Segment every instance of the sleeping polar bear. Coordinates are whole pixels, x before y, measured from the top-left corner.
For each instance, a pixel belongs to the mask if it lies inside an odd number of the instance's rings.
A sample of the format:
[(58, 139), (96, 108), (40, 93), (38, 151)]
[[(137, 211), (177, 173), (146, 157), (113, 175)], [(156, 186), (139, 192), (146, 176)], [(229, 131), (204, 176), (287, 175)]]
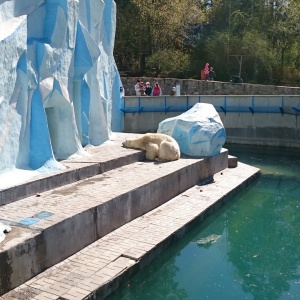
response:
[(122, 143), (124, 147), (130, 148), (141, 149), (146, 151), (146, 159), (151, 160), (169, 161), (178, 160), (180, 157), (180, 149), (178, 144), (175, 139), (170, 136), (164, 134), (156, 133), (147, 133), (139, 137), (135, 138), (126, 140)]

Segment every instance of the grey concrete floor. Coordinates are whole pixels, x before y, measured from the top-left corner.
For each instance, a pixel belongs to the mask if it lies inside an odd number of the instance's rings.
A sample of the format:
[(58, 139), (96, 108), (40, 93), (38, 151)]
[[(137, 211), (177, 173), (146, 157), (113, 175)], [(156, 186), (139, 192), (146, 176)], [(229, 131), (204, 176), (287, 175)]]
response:
[[(259, 169), (238, 162), (237, 168), (227, 168), (215, 174), (213, 182), (203, 185), (195, 185), (168, 201), (98, 239), (94, 242), (0, 297), (1, 300), (16, 299), (92, 299), (96, 294), (99, 299), (104, 299), (124, 282), (139, 270), (148, 264), (174, 242), (185, 234), (197, 222), (204, 220), (206, 216), (214, 211), (224, 203), (230, 200), (231, 195), (259, 176)], [(164, 164), (137, 161), (136, 158), (120, 167), (107, 167), (107, 171), (92, 177), (96, 184), (91, 183), (91, 178), (85, 180), (77, 181), (56, 188), (9, 203), (0, 207), (0, 218), (5, 219), (17, 224), (21, 220), (31, 219), (35, 215), (43, 211), (52, 213), (27, 227), (15, 227), (12, 237), (7, 236), (4, 244), (0, 245), (2, 250), (10, 247), (12, 243), (16, 243), (16, 238), (26, 239), (50, 227), (74, 216), (101, 203), (108, 201), (121, 192), (125, 193), (142, 185), (147, 181), (153, 181), (187, 165), (192, 164), (194, 159), (186, 159)], [(62, 162), (67, 166), (68, 170), (81, 168), (85, 164), (97, 166), (114, 159), (118, 160), (121, 156), (134, 154), (139, 151), (121, 148), (121, 143), (128, 135), (116, 134), (114, 139), (102, 146), (89, 148), (90, 156)], [(85, 233), (81, 232), (78, 238), (84, 240)]]

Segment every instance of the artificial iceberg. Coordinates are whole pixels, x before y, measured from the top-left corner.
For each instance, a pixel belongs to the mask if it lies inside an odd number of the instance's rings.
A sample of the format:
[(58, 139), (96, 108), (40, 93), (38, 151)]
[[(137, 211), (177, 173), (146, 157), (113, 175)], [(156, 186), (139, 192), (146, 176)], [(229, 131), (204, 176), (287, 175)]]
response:
[(60, 169), (64, 167), (57, 160), (69, 158), (72, 154), (83, 153), (83, 147), (87, 145), (99, 145), (109, 139), (111, 131), (118, 131), (121, 82), (113, 56), (116, 22), (116, 3), (112, 0), (1, 0), (0, 5), (0, 168), (0, 174), (14, 168), (25, 169)]
[(226, 131), (219, 115), (212, 104), (206, 103), (196, 103), (192, 108), (178, 116), (166, 119), (159, 123), (159, 126), (157, 132), (172, 136), (178, 143), (181, 151), (184, 154), (195, 157), (209, 157), (219, 154), (226, 140)]

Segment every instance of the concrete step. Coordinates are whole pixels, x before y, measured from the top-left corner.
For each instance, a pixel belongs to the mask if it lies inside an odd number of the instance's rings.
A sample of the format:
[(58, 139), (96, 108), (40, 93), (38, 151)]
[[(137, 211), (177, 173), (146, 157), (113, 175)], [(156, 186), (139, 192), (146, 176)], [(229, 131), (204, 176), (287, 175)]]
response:
[[(201, 185), (195, 185), (156, 208), (130, 222), (129, 222), (101, 238), (72, 256), (28, 281), (18, 288), (0, 297), (1, 300), (22, 299), (32, 300), (51, 299), (63, 299), (67, 300), (82, 299), (104, 299), (121, 285), (130, 282), (131, 277), (147, 265), (174, 242), (180, 238), (188, 231), (225, 203), (230, 200), (233, 195), (244, 188), (258, 177), (260, 173), (259, 169), (240, 163), (237, 167), (225, 169), (214, 175), (213, 183)], [(149, 164), (140, 166), (144, 170), (149, 170), (151, 175), (156, 166)], [(167, 179), (164, 170), (165, 166), (161, 166), (160, 171), (163, 178)], [(155, 194), (152, 201), (156, 202), (161, 195)], [(141, 193), (145, 201), (149, 201), (147, 194)], [(176, 182), (172, 182), (174, 188), (176, 189)], [(136, 200), (135, 203), (142, 202)]]
[(11, 184), (2, 189), (0, 181), (0, 206), (6, 204), (13, 202), (26, 197), (30, 196), (62, 186), (85, 179), (128, 164), (138, 161), (142, 161), (145, 157), (144, 152), (140, 150), (128, 149), (122, 147), (122, 143), (125, 139), (138, 135), (134, 134), (113, 133), (112, 138), (100, 146), (87, 148), (84, 155), (78, 155), (66, 160), (61, 161), (59, 162), (67, 168), (64, 170), (43, 174), (37, 175), (19, 184), (15, 184), (16, 180), (12, 180)]
[[(9, 203), (0, 207), (0, 220), (12, 226), (12, 231), (0, 245), (0, 296), (21, 285), (28, 280), (86, 247), (114, 230), (159, 206), (203, 180), (211, 179), (213, 175), (228, 166), (228, 151), (224, 148), (221, 153), (213, 157), (204, 159), (182, 158), (178, 161), (162, 163), (152, 162), (134, 162), (88, 178), (78, 181)], [(126, 150), (131, 150), (115, 146), (115, 152)]]

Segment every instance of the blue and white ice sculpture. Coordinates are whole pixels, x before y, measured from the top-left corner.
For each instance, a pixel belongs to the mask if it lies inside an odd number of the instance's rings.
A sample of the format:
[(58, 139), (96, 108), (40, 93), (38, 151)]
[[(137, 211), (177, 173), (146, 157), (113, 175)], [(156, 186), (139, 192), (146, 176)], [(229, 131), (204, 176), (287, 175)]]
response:
[(116, 21), (116, 6), (114, 0), (1, 0), (0, 5), (0, 174), (12, 168), (25, 168), (38, 169), (46, 166), (51, 169), (59, 169), (63, 166), (56, 160), (67, 158), (76, 153), (80, 153), (86, 144), (99, 145), (109, 139), (111, 131), (118, 131), (121, 80), (113, 56)]

